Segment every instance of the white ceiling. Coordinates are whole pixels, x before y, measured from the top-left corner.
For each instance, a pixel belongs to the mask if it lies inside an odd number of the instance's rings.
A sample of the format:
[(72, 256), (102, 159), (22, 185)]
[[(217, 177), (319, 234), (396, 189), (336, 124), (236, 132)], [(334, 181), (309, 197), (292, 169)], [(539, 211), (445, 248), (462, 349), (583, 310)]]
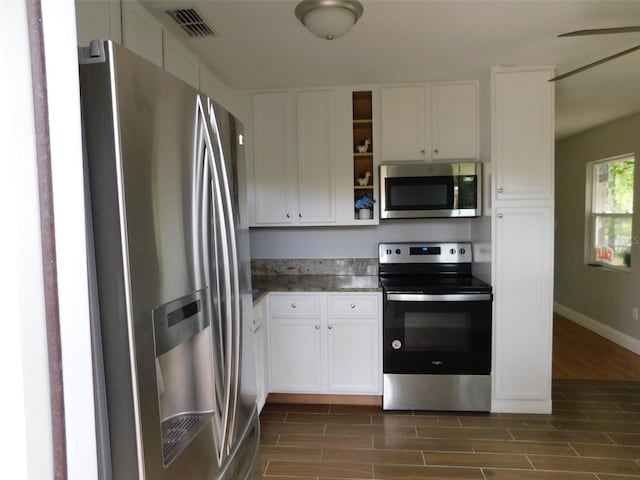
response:
[[(224, 81), (235, 88), (252, 89), (359, 84), (377, 84), (484, 79), (491, 65), (555, 65), (559, 74), (639, 44), (640, 33), (566, 38), (557, 38), (557, 34), (582, 29), (640, 25), (640, 1), (586, 0), (446, 0), (360, 0), (364, 7), (363, 16), (349, 33), (339, 39), (328, 41), (315, 37), (300, 24), (293, 13), (298, 1), (276, 0), (183, 0), (161, 1), (142, 1), (162, 23), (178, 35)], [(640, 110), (640, 50), (556, 83), (556, 134), (559, 138)], [(193, 39), (183, 33), (163, 11), (174, 7), (195, 8), (217, 33), (215, 37)]]

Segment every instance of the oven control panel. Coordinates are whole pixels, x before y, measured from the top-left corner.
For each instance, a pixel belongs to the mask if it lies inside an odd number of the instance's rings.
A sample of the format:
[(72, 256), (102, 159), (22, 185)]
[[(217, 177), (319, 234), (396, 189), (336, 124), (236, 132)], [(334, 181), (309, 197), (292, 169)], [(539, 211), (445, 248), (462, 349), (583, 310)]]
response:
[(392, 263), (472, 263), (472, 247), (471, 243), (459, 242), (439, 243), (429, 242), (397, 242), (393, 243), (379, 243), (379, 263), (383, 264)]

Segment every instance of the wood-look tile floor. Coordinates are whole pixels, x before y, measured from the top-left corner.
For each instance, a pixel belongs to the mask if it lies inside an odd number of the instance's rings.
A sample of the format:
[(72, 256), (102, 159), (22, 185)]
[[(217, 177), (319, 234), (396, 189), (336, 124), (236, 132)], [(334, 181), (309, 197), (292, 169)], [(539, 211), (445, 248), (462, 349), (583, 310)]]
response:
[(547, 415), (412, 411), (406, 412), (384, 412), (378, 407), (326, 405), (267, 404), (261, 416), (262, 434), (261, 467), (265, 480), (306, 479), (324, 480), (347, 479), (441, 479), (532, 480), (617, 480), (640, 478), (640, 382), (585, 380), (558, 380), (553, 383), (553, 414)]
[[(553, 413), (549, 415), (533, 415), (419, 411), (399, 412), (384, 412), (378, 407), (319, 405), (268, 404), (261, 415), (262, 435), (261, 467), (265, 480), (410, 479), (553, 480), (619, 480), (640, 478), (640, 384), (636, 367), (640, 358), (621, 348), (601, 347), (602, 338), (593, 339), (590, 332), (577, 330), (573, 323), (558, 322), (554, 337)], [(604, 372), (589, 373), (592, 367), (575, 352), (586, 348), (588, 356), (593, 357), (605, 352), (608, 359), (616, 358)], [(587, 380), (574, 379), (580, 373), (597, 379)]]

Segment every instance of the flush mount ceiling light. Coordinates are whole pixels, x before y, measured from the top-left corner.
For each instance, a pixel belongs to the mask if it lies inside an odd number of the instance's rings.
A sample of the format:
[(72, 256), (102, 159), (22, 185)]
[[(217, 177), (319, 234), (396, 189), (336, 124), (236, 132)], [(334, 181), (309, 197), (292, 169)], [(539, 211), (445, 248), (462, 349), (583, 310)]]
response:
[(304, 0), (298, 4), (295, 10), (296, 17), (315, 35), (321, 38), (332, 40), (341, 36), (347, 32), (357, 21), (361, 16), (363, 12), (363, 7), (360, 2), (353, 0)]

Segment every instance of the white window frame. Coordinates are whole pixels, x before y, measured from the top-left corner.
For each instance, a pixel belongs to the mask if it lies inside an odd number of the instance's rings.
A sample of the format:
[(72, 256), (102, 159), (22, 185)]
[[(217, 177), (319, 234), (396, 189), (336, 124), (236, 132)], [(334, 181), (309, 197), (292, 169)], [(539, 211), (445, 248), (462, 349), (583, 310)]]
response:
[(596, 266), (611, 270), (623, 272), (630, 272), (632, 268), (622, 265), (613, 265), (596, 259), (595, 253), (596, 237), (596, 220), (598, 217), (607, 218), (630, 218), (632, 225), (632, 239), (633, 237), (633, 210), (629, 213), (595, 213), (593, 203), (596, 196), (596, 184), (593, 178), (594, 165), (613, 162), (631, 158), (634, 163), (634, 197), (632, 205), (635, 205), (635, 178), (636, 174), (635, 157), (635, 153), (629, 153), (621, 155), (598, 160), (591, 161), (586, 164), (586, 200), (585, 204), (586, 210), (585, 235), (585, 264), (592, 266)]

